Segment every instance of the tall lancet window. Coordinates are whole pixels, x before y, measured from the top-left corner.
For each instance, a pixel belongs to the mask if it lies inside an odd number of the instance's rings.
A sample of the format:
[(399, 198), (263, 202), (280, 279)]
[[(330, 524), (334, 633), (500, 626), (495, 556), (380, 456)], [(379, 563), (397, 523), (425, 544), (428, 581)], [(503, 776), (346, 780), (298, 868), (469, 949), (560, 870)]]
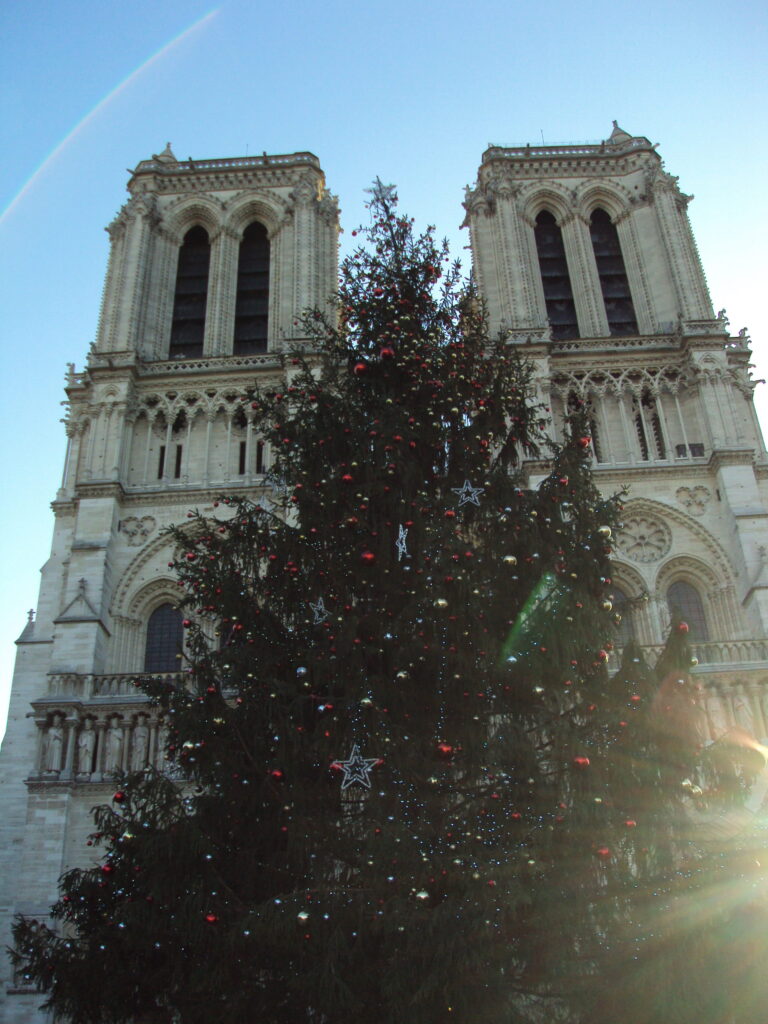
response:
[(534, 230), (547, 314), (550, 323), (553, 340), (578, 338), (578, 327), (575, 308), (564, 247), (560, 228), (551, 212), (544, 210), (537, 216)]
[(246, 229), (240, 246), (237, 285), (237, 295), (235, 317), (234, 354), (247, 354), (267, 351), (270, 245), (266, 230), (262, 224), (254, 222)]
[(206, 312), (210, 256), (210, 245), (207, 233), (203, 227), (197, 225), (187, 232), (179, 251), (170, 345), (170, 359), (197, 357), (202, 355)]
[(150, 616), (147, 625), (144, 667), (145, 672), (175, 672), (180, 670), (180, 659), (183, 643), (183, 624), (182, 613), (167, 602), (156, 608)]
[(624, 263), (616, 227), (606, 211), (598, 208), (593, 212), (590, 222), (590, 233), (611, 336), (623, 336), (637, 334), (638, 328)]

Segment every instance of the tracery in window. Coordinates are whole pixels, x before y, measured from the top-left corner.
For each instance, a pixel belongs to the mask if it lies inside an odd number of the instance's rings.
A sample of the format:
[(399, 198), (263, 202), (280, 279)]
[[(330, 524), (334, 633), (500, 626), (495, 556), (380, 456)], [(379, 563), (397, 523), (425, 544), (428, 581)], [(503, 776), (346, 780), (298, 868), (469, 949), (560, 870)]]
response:
[(626, 594), (621, 588), (614, 586), (612, 602), (614, 613), (621, 619), (616, 625), (615, 642), (618, 647), (624, 647), (631, 641), (635, 639), (635, 628), (633, 618), (633, 609)]
[(547, 314), (553, 339), (557, 340), (577, 338), (579, 334), (575, 307), (561, 231), (552, 213), (544, 209), (537, 215), (534, 231)]
[(687, 581), (677, 581), (670, 585), (667, 591), (667, 602), (672, 619), (681, 618), (689, 626), (689, 639), (693, 641), (705, 641), (709, 639), (708, 628), (702, 599), (697, 589)]
[(195, 226), (187, 232), (179, 251), (169, 354), (171, 359), (198, 357), (202, 355), (206, 313), (210, 255), (210, 245), (207, 233), (201, 226)]
[(245, 231), (240, 245), (238, 269), (234, 343), (234, 354), (248, 354), (267, 351), (268, 321), (270, 244), (266, 229), (261, 223), (253, 222)]
[(593, 212), (590, 222), (590, 234), (611, 336), (623, 336), (637, 334), (638, 326), (616, 227), (606, 211), (598, 208)]
[(148, 619), (144, 663), (144, 671), (153, 673), (174, 672), (179, 671), (183, 640), (182, 613), (168, 602), (155, 609)]

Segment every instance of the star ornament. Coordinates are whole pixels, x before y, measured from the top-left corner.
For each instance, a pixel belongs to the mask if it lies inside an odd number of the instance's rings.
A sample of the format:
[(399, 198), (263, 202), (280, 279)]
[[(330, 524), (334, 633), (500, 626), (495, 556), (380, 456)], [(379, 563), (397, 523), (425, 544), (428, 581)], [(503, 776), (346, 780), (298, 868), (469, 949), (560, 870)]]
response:
[(338, 768), (344, 773), (341, 785), (342, 792), (346, 790), (352, 785), (357, 783), (369, 789), (371, 788), (370, 771), (383, 762), (380, 758), (362, 758), (358, 745), (354, 743), (349, 758), (345, 761), (336, 761), (331, 764), (331, 768)]
[(313, 624), (319, 624), (325, 621), (330, 616), (330, 612), (326, 608), (324, 604), (324, 600), (321, 595), (315, 604), (310, 603), (309, 605), (314, 615)]
[(396, 545), (398, 560), (399, 561), (408, 555), (407, 548), (407, 541), (408, 529), (401, 525), (400, 524)]
[(458, 495), (459, 499), (458, 503), (459, 507), (469, 503), (479, 506), (479, 496), (484, 492), (485, 488), (477, 488), (472, 486), (469, 480), (465, 480), (462, 488), (452, 488), (451, 490)]

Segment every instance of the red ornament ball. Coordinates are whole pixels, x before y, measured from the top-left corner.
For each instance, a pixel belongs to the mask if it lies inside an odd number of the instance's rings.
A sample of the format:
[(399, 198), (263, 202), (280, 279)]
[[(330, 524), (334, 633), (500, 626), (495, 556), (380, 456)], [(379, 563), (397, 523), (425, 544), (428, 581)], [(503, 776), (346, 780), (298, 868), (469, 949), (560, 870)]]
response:
[(590, 764), (590, 759), (584, 755), (580, 755), (573, 758), (573, 763), (576, 767), (581, 768), (587, 768)]
[(599, 846), (595, 852), (596, 856), (602, 860), (606, 860), (610, 859), (611, 855), (611, 850), (606, 846)]
[(367, 371), (367, 365), (363, 362), (359, 362), (355, 364), (353, 370), (354, 374), (359, 376), (363, 374)]
[(452, 745), (444, 742), (437, 744), (437, 752), (439, 756), (446, 759), (450, 759), (454, 753), (454, 749)]
[(383, 360), (388, 360), (394, 358), (395, 352), (393, 348), (389, 346), (383, 346), (380, 351), (380, 358)]
[(689, 625), (685, 622), (680, 622), (677, 627), (678, 632), (685, 633), (689, 632)]
[(205, 915), (205, 921), (210, 924), (214, 924), (218, 922), (218, 916), (213, 913), (209, 913)]
[(583, 436), (578, 439), (578, 445), (581, 449), (586, 450), (590, 446), (591, 442), (591, 437)]
[(361, 560), (364, 564), (369, 565), (373, 564), (376, 558), (375, 554), (371, 552), (366, 550), (361, 553)]
[(113, 798), (113, 802), (118, 803), (123, 803), (126, 799), (126, 795), (124, 791), (119, 790), (114, 793)]

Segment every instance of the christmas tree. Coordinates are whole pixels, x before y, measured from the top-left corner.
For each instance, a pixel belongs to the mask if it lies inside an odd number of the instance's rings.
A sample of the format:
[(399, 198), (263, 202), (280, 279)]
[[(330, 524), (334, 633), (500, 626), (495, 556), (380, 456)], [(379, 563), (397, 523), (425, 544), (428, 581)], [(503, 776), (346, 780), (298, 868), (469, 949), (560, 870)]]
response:
[(591, 478), (587, 413), (576, 409), (558, 446), (544, 436), (547, 413), (532, 399), (531, 368), (505, 341), (489, 337), (481, 306), (431, 230), (419, 237), (397, 207), (393, 188), (375, 184), (366, 242), (344, 261), (334, 315), (312, 312), (303, 319), (311, 343), (285, 360), (282, 377), (243, 396), (274, 456), (267, 487), (257, 498), (223, 497), (211, 518), (194, 512), (172, 532), (189, 667), (178, 686), (145, 678), (139, 684), (170, 718), (169, 773), (129, 775), (95, 816), (97, 866), (65, 874), (53, 915), (58, 927), (19, 920), (13, 957), (19, 971), (41, 988), (58, 1019), (75, 1022), (151, 1021), (370, 1024), (663, 1021), (656, 992), (674, 1000), (667, 953), (679, 935), (698, 949), (696, 927), (664, 919), (664, 911), (710, 885), (712, 855), (700, 850), (686, 862), (684, 829), (702, 828), (685, 809), (695, 788), (705, 800), (696, 707), (683, 625), (676, 626), (657, 678), (630, 648), (613, 679), (606, 670), (615, 617), (611, 608), (610, 538), (621, 509), (617, 498), (602, 499)]

